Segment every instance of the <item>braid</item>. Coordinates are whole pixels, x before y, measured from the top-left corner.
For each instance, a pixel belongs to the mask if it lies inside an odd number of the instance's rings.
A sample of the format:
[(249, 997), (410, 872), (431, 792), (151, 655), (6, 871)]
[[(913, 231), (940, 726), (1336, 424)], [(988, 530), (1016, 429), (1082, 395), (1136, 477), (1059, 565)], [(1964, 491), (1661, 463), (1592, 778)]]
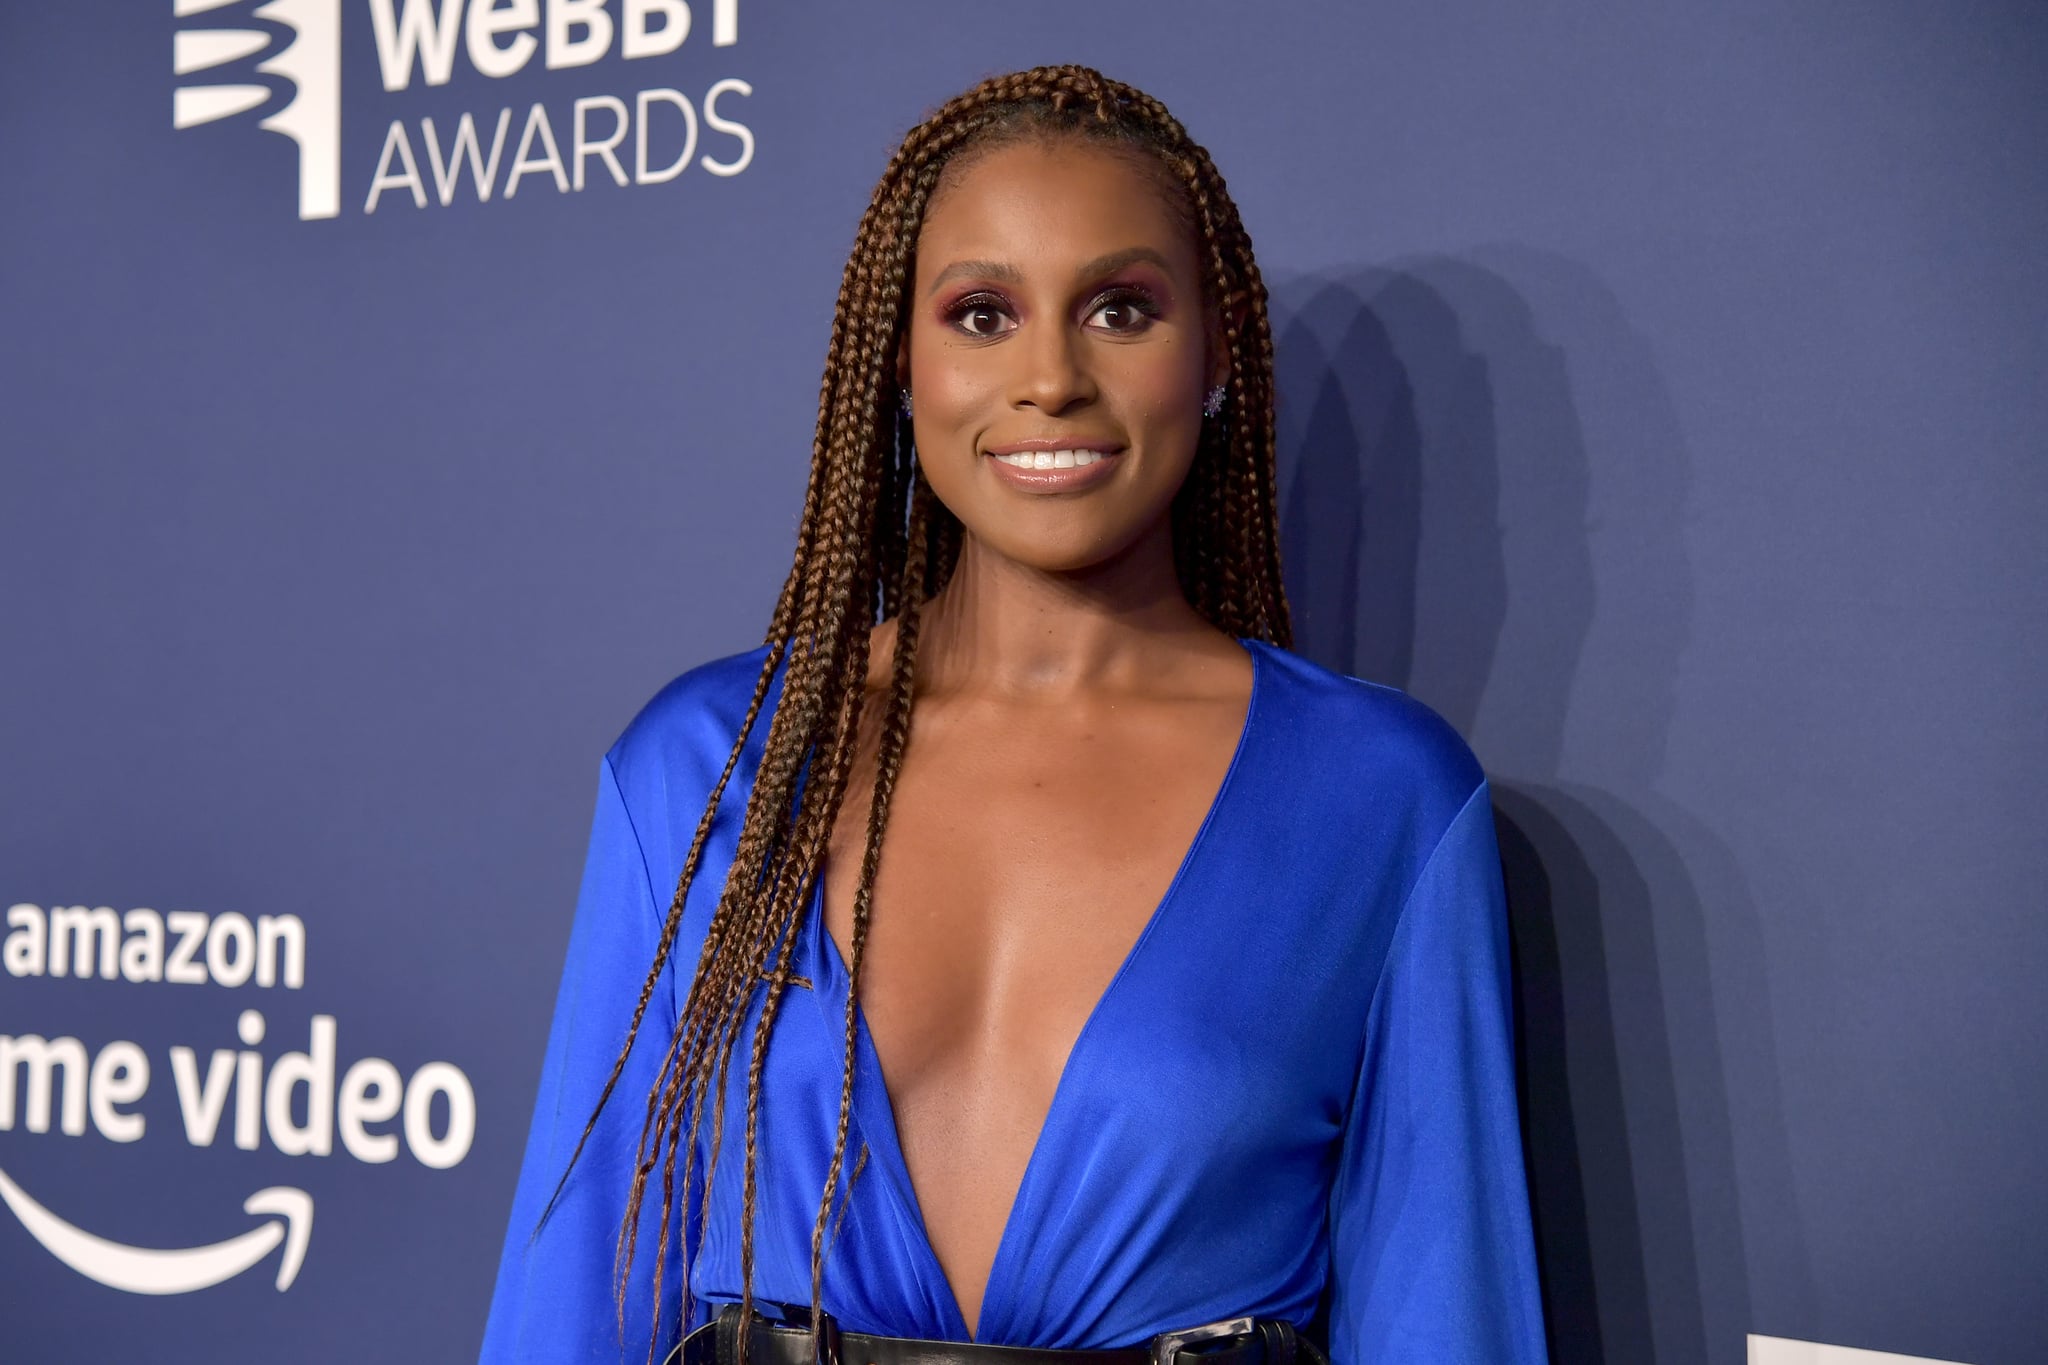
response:
[[(772, 1026), (790, 982), (793, 953), (855, 763), (867, 692), (870, 630), (883, 618), (897, 622), (862, 860), (854, 894), (838, 1122), (812, 1240), (812, 1313), (820, 1313), (828, 1223), (846, 1163), (859, 987), (884, 825), (908, 740), (921, 610), (957, 565), (965, 531), (920, 478), (895, 375), (918, 234), (943, 172), (959, 156), (1025, 137), (1075, 136), (1137, 149), (1154, 161), (1194, 231), (1207, 299), (1219, 315), (1230, 375), (1223, 418), (1204, 424), (1195, 460), (1172, 508), (1175, 569), (1190, 604), (1221, 631), (1286, 646), (1292, 639), (1279, 564), (1274, 472), (1273, 349), (1263, 284), (1236, 208), (1208, 155), (1158, 100), (1082, 66), (1055, 66), (994, 77), (950, 101), (908, 133), (890, 160), (861, 219), (840, 287), (819, 394), (819, 417), (793, 561), (770, 620), (765, 658), (739, 732), (693, 837), (621, 1050), (569, 1163), (572, 1168), (621, 1076), (675, 942), (715, 816), (778, 672), (783, 678), (729, 869), (645, 1111), (615, 1262), (617, 1302), (622, 1313), (650, 1175), (661, 1168), (658, 1248), (679, 1237), (686, 1292), (691, 1240), (672, 1226), (678, 1189), (689, 1211), (708, 1199), (720, 1159), (733, 1054), (756, 1000), (761, 1008), (746, 1052), (740, 1253), (743, 1304), (751, 1307), (760, 1099)], [(711, 1128), (700, 1179), (695, 1165), (707, 1107)], [(652, 1276), (659, 1314), (662, 1257)], [(541, 1223), (567, 1187), (566, 1169)]]
[(826, 1224), (844, 1156), (850, 1116), (857, 1026), (856, 1004), (872, 907), (872, 887), (880, 856), (882, 831), (907, 742), (918, 632), (925, 593), (925, 564), (933, 499), (927, 484), (918, 483), (907, 537), (908, 549), (899, 585), (903, 605), (894, 642), (890, 689), (880, 737), (873, 801), (853, 908), (843, 1043), (843, 1082), (834, 1145), (812, 1240), (813, 1317), (815, 1326), (821, 1307), (822, 1269)]

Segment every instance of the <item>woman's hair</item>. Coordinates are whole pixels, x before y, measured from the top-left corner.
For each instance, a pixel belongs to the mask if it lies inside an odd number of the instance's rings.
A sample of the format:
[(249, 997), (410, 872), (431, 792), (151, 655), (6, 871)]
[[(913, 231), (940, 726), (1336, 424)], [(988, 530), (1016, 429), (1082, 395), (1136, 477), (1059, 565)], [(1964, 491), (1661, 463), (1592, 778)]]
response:
[[(667, 1245), (678, 1186), (690, 1190), (698, 1131), (710, 1104), (711, 1142), (702, 1177), (706, 1199), (718, 1162), (731, 1057), (757, 996), (765, 996), (747, 1048), (740, 1260), (745, 1304), (751, 1305), (758, 1115), (766, 1046), (792, 974), (792, 955), (854, 762), (869, 664), (869, 631), (882, 618), (898, 621), (864, 849), (854, 898), (838, 1127), (812, 1237), (813, 1316), (817, 1315), (828, 1224), (845, 1166), (859, 990), (879, 848), (908, 733), (921, 606), (946, 583), (959, 554), (963, 529), (920, 476), (896, 378), (920, 227), (947, 165), (965, 153), (1021, 139), (1079, 137), (1145, 157), (1189, 222), (1230, 375), (1222, 417), (1204, 421), (1197, 454), (1171, 509), (1176, 574), (1190, 604), (1221, 631), (1286, 646), (1291, 638), (1276, 541), (1272, 344), (1263, 285), (1240, 216), (1208, 154), (1158, 100), (1082, 66), (1063, 65), (992, 77), (950, 101), (908, 133), (875, 187), (843, 274), (823, 376), (811, 469), (792, 567), (772, 614), (765, 659), (737, 739), (695, 831), (625, 1043), (582, 1136), (586, 1141), (621, 1074), (676, 936), (717, 808), (779, 669), (785, 673), (729, 871), (647, 1106), (615, 1265), (621, 1315), (649, 1178), (660, 1168), (660, 1248)], [(661, 1263), (656, 1261), (653, 1298), (659, 1314)]]

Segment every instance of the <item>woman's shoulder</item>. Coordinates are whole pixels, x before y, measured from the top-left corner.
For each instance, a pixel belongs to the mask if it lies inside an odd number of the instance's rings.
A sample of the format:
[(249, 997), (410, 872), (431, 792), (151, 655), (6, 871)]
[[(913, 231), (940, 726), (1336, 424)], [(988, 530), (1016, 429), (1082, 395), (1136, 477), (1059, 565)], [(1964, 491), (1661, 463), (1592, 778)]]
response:
[(1356, 791), (1380, 801), (1398, 793), (1454, 815), (1486, 779), (1482, 767), (1459, 732), (1432, 708), (1398, 688), (1357, 678), (1275, 645), (1252, 642), (1261, 655), (1259, 706), (1277, 723), (1270, 726), (1305, 775), (1324, 775), (1337, 788)]
[[(723, 767), (742, 726), (769, 652), (765, 646), (718, 658), (692, 668), (670, 681), (640, 708), (605, 755), (630, 805), (635, 794), (667, 793), (679, 785), (709, 787)], [(772, 694), (763, 703), (764, 719), (773, 702)], [(757, 722), (757, 733), (766, 728)]]

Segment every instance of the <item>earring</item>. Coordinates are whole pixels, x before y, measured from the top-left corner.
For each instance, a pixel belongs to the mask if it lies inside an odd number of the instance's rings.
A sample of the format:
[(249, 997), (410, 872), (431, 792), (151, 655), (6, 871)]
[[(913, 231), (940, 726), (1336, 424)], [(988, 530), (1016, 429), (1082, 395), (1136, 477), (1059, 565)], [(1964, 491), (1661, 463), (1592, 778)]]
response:
[(910, 390), (905, 389), (899, 391), (899, 402), (902, 413), (907, 419), (913, 415), (913, 405)]
[(1224, 385), (1218, 384), (1207, 391), (1203, 407), (1205, 417), (1213, 418), (1219, 415), (1225, 403), (1226, 390)]

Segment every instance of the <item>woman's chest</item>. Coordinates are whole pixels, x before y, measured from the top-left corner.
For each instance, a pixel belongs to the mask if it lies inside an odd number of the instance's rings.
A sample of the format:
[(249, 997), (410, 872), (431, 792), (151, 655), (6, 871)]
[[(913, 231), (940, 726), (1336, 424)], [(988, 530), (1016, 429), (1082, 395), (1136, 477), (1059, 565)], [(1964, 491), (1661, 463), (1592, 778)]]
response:
[(1214, 806), (1242, 734), (1244, 711), (1241, 703), (1106, 714), (1099, 708), (928, 709), (886, 784), (886, 823), (865, 908), (857, 904), (871, 833), (877, 759), (870, 746), (855, 764), (823, 873), (825, 924), (845, 958), (861, 938), (861, 1003), (900, 1110), (982, 1093), (1048, 1097), (1074, 1039), (1177, 878)]
[[(857, 1167), (839, 1279), (827, 1288), (853, 1318), (955, 1334), (969, 1322), (984, 1340), (1099, 1341), (1140, 1308), (1166, 1326), (1243, 1311), (1247, 1284), (1265, 1311), (1306, 1311), (1317, 1289), (1318, 1244), (1334, 1146), (1352, 1102), (1373, 975), (1353, 936), (1329, 930), (1357, 916), (1360, 889), (1323, 860), (1289, 863), (1262, 804), (1227, 783), (1180, 866), (1086, 1007), (1063, 1054), (1024, 1104), (1012, 1069), (991, 1089), (975, 1090), (955, 1059), (993, 1045), (970, 1037), (954, 1051), (932, 1050), (925, 1074), (906, 1082), (880, 1047), (863, 984), (847, 1162)], [(850, 979), (814, 899), (797, 954), (812, 990), (792, 999), (768, 1059), (763, 1120), (776, 1181), (816, 1190), (807, 1155), (829, 1148)], [(1211, 1250), (1228, 1248), (1216, 1275), (1189, 1273)], [(963, 1019), (962, 1033), (987, 1031)]]
[[(901, 1152), (931, 1243), (970, 1325), (1076, 1041), (1166, 898), (1215, 805), (1244, 728), (1240, 702), (1112, 715), (1095, 708), (1014, 708), (997, 715), (933, 711), (878, 788), (873, 751), (857, 765), (826, 864), (822, 916), (844, 961), (859, 957), (861, 1007), (886, 1085)], [(860, 886), (878, 790), (886, 791), (886, 822), (868, 896)]]

